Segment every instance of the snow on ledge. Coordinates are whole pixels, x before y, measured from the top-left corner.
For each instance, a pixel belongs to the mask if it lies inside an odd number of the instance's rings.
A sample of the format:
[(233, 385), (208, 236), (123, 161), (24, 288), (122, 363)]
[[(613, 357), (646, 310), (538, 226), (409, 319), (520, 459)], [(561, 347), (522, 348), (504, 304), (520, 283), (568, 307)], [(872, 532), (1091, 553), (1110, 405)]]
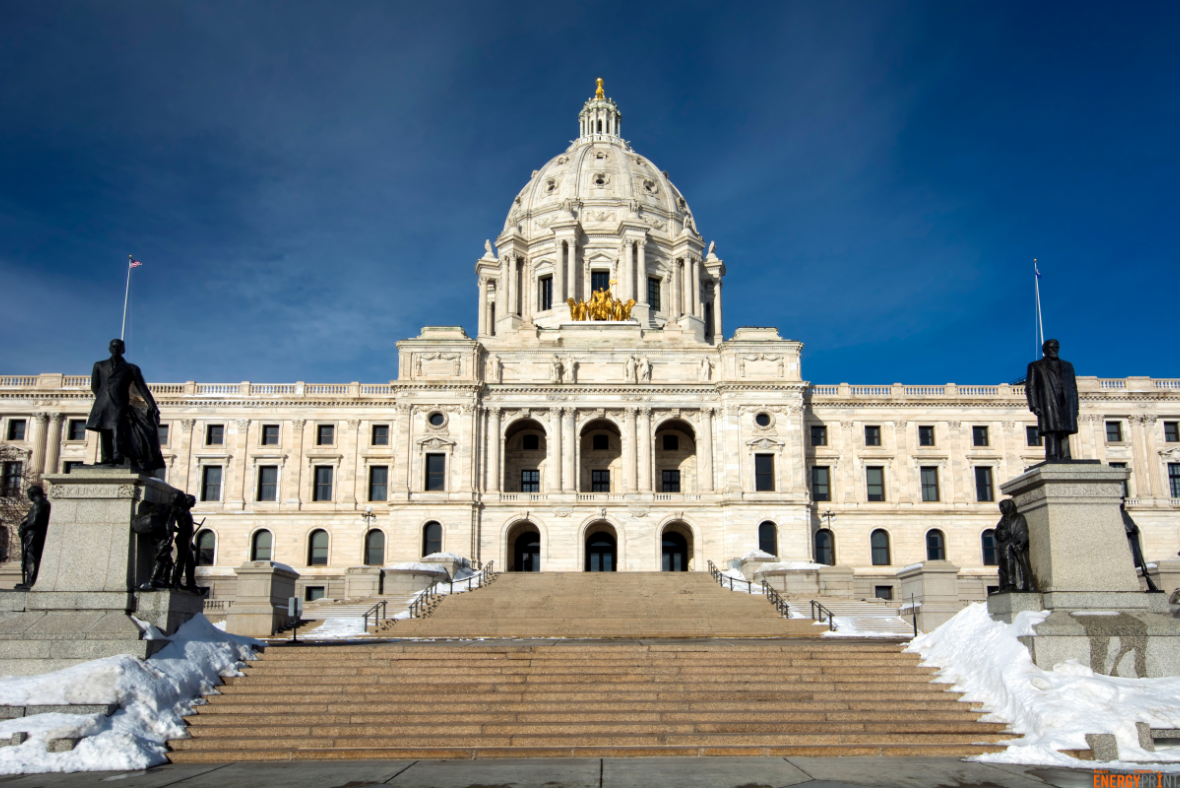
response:
[(777, 556), (757, 549), (753, 549), (740, 559), (743, 562), (751, 560), (764, 560), (768, 559), (772, 560), (776, 560)]
[(780, 571), (785, 571), (792, 570), (796, 571), (805, 570), (811, 571), (828, 568), (828, 565), (815, 563), (804, 561), (787, 561), (785, 562), (767, 563), (762, 565), (756, 570), (755, 575)]
[(435, 564), (418, 562), (404, 562), (385, 567), (383, 568), (388, 571), (411, 571), (420, 573), (446, 575), (449, 576), (447, 570), (439, 564)]

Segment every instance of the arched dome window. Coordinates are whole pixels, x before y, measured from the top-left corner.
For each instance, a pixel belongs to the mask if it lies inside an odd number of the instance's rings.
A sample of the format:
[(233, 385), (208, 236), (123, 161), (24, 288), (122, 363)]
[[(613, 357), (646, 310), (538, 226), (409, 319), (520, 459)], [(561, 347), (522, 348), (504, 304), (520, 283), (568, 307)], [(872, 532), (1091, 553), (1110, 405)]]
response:
[(384, 564), (385, 546), (385, 536), (382, 531), (374, 529), (368, 532), (365, 539), (365, 565), (372, 566), (380, 566)]
[(442, 552), (442, 527), (437, 521), (430, 521), (423, 527), (423, 542), (422, 553), (423, 557), (436, 553)]
[(817, 563), (833, 566), (835, 565), (835, 555), (833, 534), (830, 530), (825, 528), (817, 531), (815, 535), (815, 559)]
[(777, 537), (777, 529), (775, 523), (769, 521), (765, 521), (759, 525), (759, 551), (778, 557)]
[(889, 533), (882, 529), (877, 529), (872, 532), (871, 537), (871, 559), (873, 565), (882, 566), (886, 566), (891, 564)]
[(273, 538), (271, 532), (267, 530), (260, 530), (254, 534), (252, 538), (251, 551), (251, 561), (268, 561), (273, 560), (272, 542)]
[(208, 529), (202, 529), (198, 534), (196, 538), (196, 565), (201, 566), (210, 566), (215, 563), (216, 545), (216, 534), (212, 531)]
[(943, 532), (937, 529), (932, 529), (926, 533), (926, 542), (927, 560), (932, 561), (940, 561), (945, 560), (945, 538)]
[(315, 530), (310, 534), (308, 545), (308, 555), (307, 566), (326, 566), (328, 562), (329, 538), (327, 532), (323, 530)]
[(982, 558), (984, 566), (994, 566), (998, 565), (998, 561), (997, 548), (994, 529), (985, 529), (981, 535)]

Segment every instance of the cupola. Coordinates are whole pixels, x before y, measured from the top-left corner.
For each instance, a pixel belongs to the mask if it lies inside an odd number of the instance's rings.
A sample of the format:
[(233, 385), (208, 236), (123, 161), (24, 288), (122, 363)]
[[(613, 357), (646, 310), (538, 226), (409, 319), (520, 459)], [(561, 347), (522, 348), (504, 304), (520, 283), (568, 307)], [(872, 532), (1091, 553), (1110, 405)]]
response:
[(618, 138), (621, 136), (621, 113), (613, 100), (605, 96), (602, 78), (597, 78), (596, 95), (586, 101), (582, 110), (579, 114), (580, 139)]

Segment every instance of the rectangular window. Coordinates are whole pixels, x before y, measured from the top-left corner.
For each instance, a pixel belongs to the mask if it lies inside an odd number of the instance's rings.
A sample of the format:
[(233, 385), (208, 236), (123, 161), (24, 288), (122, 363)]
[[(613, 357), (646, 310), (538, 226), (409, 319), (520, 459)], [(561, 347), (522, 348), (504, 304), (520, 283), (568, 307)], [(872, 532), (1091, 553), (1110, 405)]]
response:
[(651, 311), (661, 311), (660, 296), (660, 279), (656, 278), (649, 278), (647, 284), (648, 301)]
[(1037, 426), (1026, 426), (1026, 444), (1031, 447), (1037, 447), (1042, 446), (1042, 439)]
[(830, 471), (829, 467), (823, 466), (813, 466), (811, 470), (811, 488), (813, 501), (831, 501), (830, 476)]
[(662, 470), (662, 492), (667, 493), (677, 493), (681, 492), (680, 485), (680, 470)]
[(521, 492), (530, 493), (540, 493), (539, 474), (539, 470), (535, 469), (522, 469), (521, 474)]
[(875, 598), (886, 600), (893, 600), (893, 587), (887, 585), (885, 586), (874, 586), (874, 594)]
[[(1129, 475), (1128, 478), (1122, 481), (1122, 497), (1129, 497)], [(1129, 466), (1124, 462), (1110, 462), (1108, 467), (1125, 469)]]
[(307, 586), (305, 589), (305, 601), (311, 602), (325, 598), (325, 586)]
[(597, 492), (610, 493), (610, 470), (591, 470), (591, 492)]
[(977, 501), (982, 502), (990, 502), (994, 500), (992, 468), (988, 466), (975, 466), (975, 479), (977, 495)]
[(67, 430), (67, 440), (72, 441), (84, 441), (86, 438), (86, 421), (81, 419), (72, 419), (68, 421)]
[(707, 302), (704, 306), (705, 331), (704, 331), (706, 340), (710, 340), (713, 338), (714, 330), (714, 319), (713, 306), (712, 302)]
[(881, 430), (880, 426), (865, 426), (865, 446), (881, 446)]
[(262, 426), (261, 437), (261, 445), (279, 445), (280, 437), (280, 426), (276, 424), (267, 424)]
[(1106, 439), (1108, 443), (1115, 443), (1122, 442), (1123, 438), (1122, 439), (1121, 421), (1108, 421), (1105, 423), (1106, 429)]
[(220, 501), (221, 496), (222, 474), (222, 466), (205, 466), (202, 470), (201, 501)]
[(985, 447), (989, 446), (988, 431), (988, 427), (984, 426), (972, 426), (973, 447)]
[(428, 454), (425, 456), (426, 464), (426, 485), (425, 489), (428, 491), (443, 491), (446, 489), (445, 484), (445, 454)]
[(936, 466), (920, 467), (922, 500), (925, 502), (939, 502), (938, 469)]
[(867, 500), (871, 502), (881, 502), (885, 501), (884, 469), (883, 466), (866, 466), (866, 473)]
[(935, 437), (934, 426), (919, 426), (918, 430), (919, 442), (919, 446), (935, 446)]
[(272, 502), (277, 501), (278, 479), (278, 466), (259, 466), (258, 476), (257, 500), (263, 502)]
[(322, 446), (327, 445), (329, 446), (334, 444), (334, 425), (330, 424), (321, 424), (317, 426), (317, 444)]
[(1170, 497), (1174, 499), (1180, 499), (1180, 463), (1168, 463), (1168, 476), (1170, 492)]
[(770, 454), (755, 454), (755, 491), (775, 491), (774, 466), (774, 456)]
[(552, 310), (553, 279), (550, 275), (539, 279), (539, 299), (540, 311)]
[(168, 443), (170, 430), (168, 424), (160, 424), (157, 428), (158, 439), (161, 446), (166, 446)]
[(332, 501), (333, 473), (334, 468), (331, 466), (314, 466), (314, 480), (313, 501)]
[(1164, 423), (1165, 442), (1180, 442), (1180, 422), (1173, 421)]
[(206, 426), (206, 439), (205, 443), (210, 446), (217, 445), (223, 445), (224, 441), (224, 426), (211, 424)]
[(389, 445), (389, 425), (373, 425), (371, 433), (371, 445)]
[(3, 465), (3, 475), (0, 479), (0, 497), (21, 497), (25, 492), (21, 490), (23, 473), (23, 462), (5, 462)]
[(811, 446), (826, 446), (828, 442), (827, 427), (823, 425), (814, 425), (810, 427)]
[(593, 293), (602, 290), (609, 291), (610, 287), (609, 281), (610, 277), (609, 271), (596, 271), (591, 271), (591, 288)]
[(371, 466), (369, 470), (369, 480), (368, 501), (387, 501), (389, 468), (387, 466)]
[(26, 430), (26, 419), (9, 419), (8, 424), (7, 439), (11, 441), (21, 441), (25, 440)]

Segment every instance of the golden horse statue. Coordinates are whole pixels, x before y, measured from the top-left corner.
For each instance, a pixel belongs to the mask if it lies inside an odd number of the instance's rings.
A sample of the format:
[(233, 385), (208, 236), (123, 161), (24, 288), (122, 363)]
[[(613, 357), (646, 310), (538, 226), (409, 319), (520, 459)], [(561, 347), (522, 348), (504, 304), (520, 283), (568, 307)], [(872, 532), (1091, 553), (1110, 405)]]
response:
[(577, 321), (626, 321), (631, 319), (630, 314), (633, 307), (636, 303), (634, 299), (629, 299), (625, 302), (615, 299), (605, 288), (593, 292), (589, 301), (576, 300), (572, 297), (567, 299), (571, 319)]

